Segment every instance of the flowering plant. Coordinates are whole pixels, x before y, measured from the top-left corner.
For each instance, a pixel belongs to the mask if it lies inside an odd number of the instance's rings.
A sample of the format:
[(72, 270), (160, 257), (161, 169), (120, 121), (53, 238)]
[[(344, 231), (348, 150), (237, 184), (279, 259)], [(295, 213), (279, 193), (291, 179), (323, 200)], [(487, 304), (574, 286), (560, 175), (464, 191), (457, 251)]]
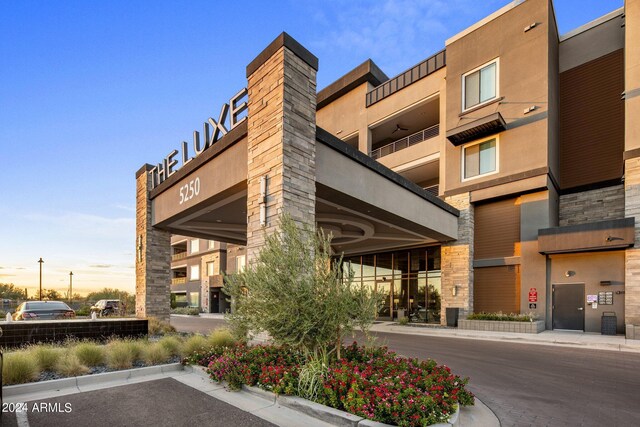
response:
[[(424, 426), (447, 421), (458, 406), (473, 405), (475, 396), (465, 388), (468, 381), (451, 373), (450, 369), (429, 359), (425, 361), (402, 357), (384, 347), (366, 349), (354, 343), (342, 350), (342, 358), (331, 360), (326, 375), (322, 376), (322, 384), (314, 400), (319, 403), (352, 413), (372, 420), (402, 426)], [(239, 389), (243, 384), (255, 386), (280, 394), (299, 395), (298, 380), (302, 368), (308, 360), (301, 352), (287, 347), (264, 345), (249, 347), (245, 345), (236, 345), (202, 360), (211, 378), (216, 381), (226, 381), (231, 389)]]

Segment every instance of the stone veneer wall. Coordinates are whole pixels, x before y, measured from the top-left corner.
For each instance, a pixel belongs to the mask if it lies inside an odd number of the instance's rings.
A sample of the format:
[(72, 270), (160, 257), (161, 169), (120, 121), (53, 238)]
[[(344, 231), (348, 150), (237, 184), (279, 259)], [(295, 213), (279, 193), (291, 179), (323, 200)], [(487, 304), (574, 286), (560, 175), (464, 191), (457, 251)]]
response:
[[(446, 197), (445, 201), (460, 211), (460, 216), (458, 220), (458, 240), (443, 244), (441, 248), (441, 286), (442, 292), (441, 299), (442, 303), (441, 318), (441, 323), (446, 324), (446, 307), (460, 307), (460, 316), (464, 316), (473, 311), (473, 267), (474, 245), (474, 208), (470, 201), (470, 192), (457, 195)], [(454, 285), (458, 285), (457, 295), (453, 297), (452, 292)]]
[(151, 186), (150, 165), (144, 165), (136, 175), (136, 249), (135, 253), (136, 265), (136, 314), (137, 318), (155, 317), (161, 320), (170, 321), (171, 256), (171, 233), (153, 228), (152, 223), (151, 201), (149, 197), (149, 190)]
[(609, 187), (564, 195), (560, 195), (559, 206), (559, 225), (564, 226), (581, 224), (598, 221), (620, 219), (625, 217), (625, 189), (622, 184)]
[[(625, 161), (625, 217), (635, 217), (635, 247), (627, 249), (625, 253), (625, 323), (628, 325), (640, 325), (640, 212), (640, 158), (636, 157)], [(640, 334), (633, 335), (633, 327), (627, 326), (628, 338), (640, 339)]]
[[(293, 53), (285, 44), (248, 76), (248, 185), (247, 208), (248, 219), (247, 232), (247, 263), (252, 262), (263, 243), (265, 234), (276, 230), (278, 216), (283, 212), (289, 213), (296, 222), (313, 226), (315, 222), (315, 196), (316, 70)], [(260, 223), (260, 178), (267, 176), (267, 224), (263, 227)]]

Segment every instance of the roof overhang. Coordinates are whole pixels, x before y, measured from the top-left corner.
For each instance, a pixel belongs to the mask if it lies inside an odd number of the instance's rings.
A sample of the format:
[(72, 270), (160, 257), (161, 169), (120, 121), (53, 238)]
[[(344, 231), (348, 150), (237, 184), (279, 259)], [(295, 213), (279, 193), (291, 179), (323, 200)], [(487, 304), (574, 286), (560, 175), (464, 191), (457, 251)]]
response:
[(506, 130), (506, 123), (500, 113), (496, 112), (488, 116), (478, 119), (474, 121), (447, 131), (446, 137), (454, 146), (458, 146), (468, 142)]
[(597, 251), (623, 249), (634, 246), (635, 238), (635, 217), (603, 221), (575, 225), (542, 229), (538, 230), (538, 251), (542, 254), (550, 254)]

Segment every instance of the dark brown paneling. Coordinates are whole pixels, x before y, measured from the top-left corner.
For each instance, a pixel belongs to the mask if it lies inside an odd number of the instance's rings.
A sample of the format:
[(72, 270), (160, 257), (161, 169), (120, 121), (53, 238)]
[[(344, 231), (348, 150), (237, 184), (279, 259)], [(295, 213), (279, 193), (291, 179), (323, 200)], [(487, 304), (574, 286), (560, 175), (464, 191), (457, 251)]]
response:
[(559, 85), (560, 181), (561, 189), (568, 189), (621, 178), (623, 170), (624, 132), (624, 104), (620, 97), (624, 89), (624, 58), (622, 49), (566, 71), (560, 74)]
[(478, 268), (474, 269), (474, 313), (487, 312), (519, 313), (520, 287), (520, 281), (519, 266), (502, 266), (498, 267), (492, 267)]
[(474, 259), (496, 258), (518, 256), (520, 255), (520, 206), (515, 198), (494, 202), (475, 205), (474, 236)]

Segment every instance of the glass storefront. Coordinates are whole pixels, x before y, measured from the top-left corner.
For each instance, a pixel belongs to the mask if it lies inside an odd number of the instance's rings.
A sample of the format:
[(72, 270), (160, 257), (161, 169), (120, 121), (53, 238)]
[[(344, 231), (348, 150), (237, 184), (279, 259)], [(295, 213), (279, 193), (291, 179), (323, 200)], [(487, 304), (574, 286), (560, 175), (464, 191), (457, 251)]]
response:
[(434, 323), (440, 323), (441, 291), (440, 250), (439, 246), (421, 248), (350, 257), (345, 257), (343, 261), (345, 271), (351, 270), (354, 282), (372, 289), (376, 289), (384, 295), (384, 301), (377, 318), (389, 320), (408, 317), (411, 322)]

